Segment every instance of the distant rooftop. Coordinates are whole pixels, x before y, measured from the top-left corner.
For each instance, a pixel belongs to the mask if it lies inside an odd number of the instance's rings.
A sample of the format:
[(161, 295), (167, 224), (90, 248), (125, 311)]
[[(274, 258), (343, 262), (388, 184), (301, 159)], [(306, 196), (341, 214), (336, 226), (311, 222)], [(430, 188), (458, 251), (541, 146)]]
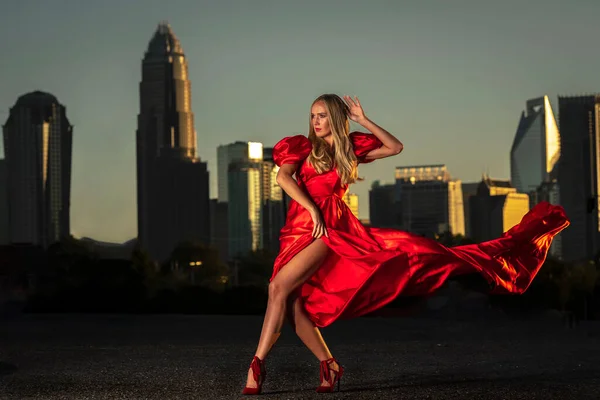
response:
[(23, 95), (18, 98), (15, 106), (37, 107), (52, 104), (59, 104), (57, 98), (53, 95), (49, 93), (40, 91), (34, 91)]
[(512, 188), (511, 182), (508, 180), (493, 179), (488, 176), (484, 174), (482, 177), (482, 182), (483, 182), (489, 187), (497, 187)]
[[(6, 127), (19, 122), (15, 118), (15, 111), (25, 109), (30, 110), (31, 114), (32, 122), (36, 124), (49, 121), (49, 119), (53, 114), (53, 106), (57, 107), (59, 114), (64, 111), (64, 107), (55, 96), (49, 93), (37, 90), (19, 96), (11, 110), (4, 126)], [(63, 115), (66, 123), (69, 124), (68, 120), (64, 114)]]
[(442, 181), (446, 182), (452, 179), (445, 164), (433, 164), (430, 165), (397, 166), (395, 172), (395, 179), (414, 182), (419, 181)]
[(180, 42), (173, 32), (170, 25), (166, 21), (162, 21), (158, 26), (152, 38), (149, 43), (147, 51), (147, 55), (157, 56), (178, 55), (184, 55)]

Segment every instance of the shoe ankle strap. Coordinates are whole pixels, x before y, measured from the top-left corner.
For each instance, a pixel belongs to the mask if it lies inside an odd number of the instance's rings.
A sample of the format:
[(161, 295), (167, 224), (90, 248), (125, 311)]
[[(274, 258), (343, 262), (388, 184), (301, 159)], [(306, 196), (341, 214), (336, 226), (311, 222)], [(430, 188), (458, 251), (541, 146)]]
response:
[(339, 364), (336, 359), (332, 357), (332, 358), (325, 360), (321, 361), (320, 364), (320, 377), (321, 381), (325, 380), (330, 383), (331, 377), (330, 371), (338, 372), (329, 367), (331, 364), (335, 362), (339, 365)]
[(264, 364), (263, 360), (256, 356), (255, 355), (251, 363), (250, 367), (252, 370), (254, 380), (258, 383), (259, 380), (261, 375), (264, 368)]

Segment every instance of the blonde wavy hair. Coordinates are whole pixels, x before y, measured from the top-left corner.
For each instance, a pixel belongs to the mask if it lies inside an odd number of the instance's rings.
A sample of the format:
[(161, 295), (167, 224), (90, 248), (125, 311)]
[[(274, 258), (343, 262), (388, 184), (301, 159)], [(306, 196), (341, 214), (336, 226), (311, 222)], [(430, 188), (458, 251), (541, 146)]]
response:
[(349, 109), (346, 103), (338, 96), (334, 94), (323, 94), (312, 103), (311, 107), (318, 102), (322, 102), (327, 110), (328, 116), (329, 124), (333, 137), (333, 150), (324, 139), (318, 137), (315, 132), (312, 121), (309, 114), (309, 133), (308, 137), (312, 144), (312, 150), (307, 159), (307, 160), (319, 174), (329, 171), (335, 167), (341, 180), (342, 184), (350, 184), (360, 180), (357, 169), (358, 163), (349, 136), (349, 121), (348, 119)]

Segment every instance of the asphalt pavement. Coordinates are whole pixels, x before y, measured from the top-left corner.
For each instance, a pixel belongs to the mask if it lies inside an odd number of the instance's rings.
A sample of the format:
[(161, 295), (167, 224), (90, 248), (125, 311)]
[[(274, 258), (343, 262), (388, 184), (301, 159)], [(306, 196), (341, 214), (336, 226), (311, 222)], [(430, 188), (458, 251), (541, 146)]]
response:
[[(325, 398), (370, 399), (600, 399), (600, 322), (584, 322), (573, 328), (567, 327), (558, 317), (539, 316), (525, 320), (506, 317), (483, 318), (463, 321), (427, 318), (361, 318), (349, 321), (340, 321), (322, 331), (332, 352), (346, 368), (339, 394), (316, 394), (313, 389), (319, 384), (319, 363), (287, 326), (267, 361), (268, 376), (263, 397), (275, 399)], [(16, 315), (0, 317), (0, 399), (237, 399), (241, 391), (260, 331), (262, 318), (252, 316), (118, 315)]]

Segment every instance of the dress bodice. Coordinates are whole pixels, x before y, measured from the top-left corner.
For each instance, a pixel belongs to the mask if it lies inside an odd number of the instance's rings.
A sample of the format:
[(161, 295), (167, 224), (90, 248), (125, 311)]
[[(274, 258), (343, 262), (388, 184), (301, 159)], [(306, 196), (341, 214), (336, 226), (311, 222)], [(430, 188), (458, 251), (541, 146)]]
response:
[(334, 195), (342, 198), (347, 189), (348, 185), (343, 185), (336, 169), (335, 169), (319, 174), (315, 170), (310, 163), (304, 160), (300, 166), (297, 174), (297, 180), (300, 187), (305, 189), (309, 193), (312, 198), (324, 197)]
[[(305, 190), (313, 199), (321, 197), (336, 196), (342, 198), (349, 186), (341, 183), (341, 180), (335, 168), (324, 173), (318, 174), (312, 165), (306, 159), (312, 150), (312, 144), (306, 136), (300, 135), (286, 137), (276, 144), (273, 149), (273, 156), (275, 163), (279, 166), (286, 164), (296, 164), (298, 167), (296, 173), (298, 185)], [(359, 163), (369, 163), (365, 158), (369, 152), (382, 146), (381, 142), (375, 135), (358, 132), (352, 132), (349, 136), (356, 156)]]

